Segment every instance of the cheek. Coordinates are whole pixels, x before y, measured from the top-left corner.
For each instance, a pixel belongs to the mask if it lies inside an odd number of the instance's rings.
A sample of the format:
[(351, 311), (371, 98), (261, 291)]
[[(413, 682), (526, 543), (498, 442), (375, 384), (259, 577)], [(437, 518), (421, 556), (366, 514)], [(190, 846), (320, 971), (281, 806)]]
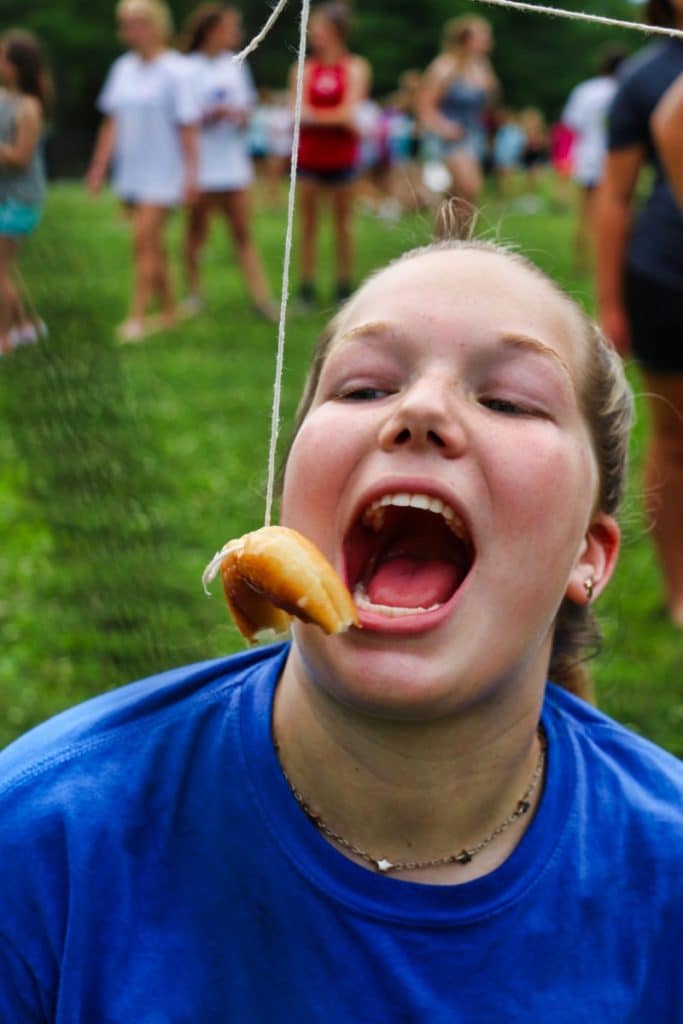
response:
[(569, 445), (559, 434), (540, 443), (518, 446), (501, 468), (498, 480), (505, 499), (499, 505), (509, 529), (520, 529), (533, 545), (541, 544), (544, 536), (550, 544), (567, 543), (583, 533), (593, 505), (596, 486), (596, 474), (594, 462), (588, 447), (578, 441)]
[(359, 432), (353, 416), (344, 417), (332, 406), (322, 406), (307, 416), (294, 441), (288, 459), (283, 488), (282, 523), (295, 527), (322, 516), (329, 520), (338, 502), (358, 450), (357, 436)]

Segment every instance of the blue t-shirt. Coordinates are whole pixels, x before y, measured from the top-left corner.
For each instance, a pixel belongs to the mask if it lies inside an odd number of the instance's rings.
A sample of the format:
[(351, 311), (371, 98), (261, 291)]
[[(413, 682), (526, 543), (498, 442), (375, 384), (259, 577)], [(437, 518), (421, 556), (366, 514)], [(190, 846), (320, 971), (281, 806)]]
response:
[(274, 647), (169, 672), (85, 703), (38, 728), (0, 754), (0, 1020), (13, 1024), (322, 1024), (499, 1024), (503, 1021), (556, 1024), (677, 1024), (683, 1020), (683, 971), (681, 967), (683, 863), (683, 767), (674, 758), (562, 691), (549, 686), (542, 716), (548, 739), (548, 770), (541, 806), (520, 843), (503, 865), (483, 878), (457, 886), (422, 885), (376, 874), (348, 860), (325, 841), (296, 804), (278, 765), (270, 730), (273, 693), (288, 648)]
[(650, 119), (657, 104), (666, 90), (683, 71), (683, 40), (671, 39), (664, 42), (653, 43), (628, 61), (620, 69), (619, 87), (609, 112), (608, 131), (608, 147), (610, 151), (638, 145), (644, 147), (647, 158), (654, 166), (654, 179), (652, 189), (631, 234), (628, 256), (628, 265), (663, 286), (681, 292), (683, 288), (683, 215), (668, 183), (651, 134)]

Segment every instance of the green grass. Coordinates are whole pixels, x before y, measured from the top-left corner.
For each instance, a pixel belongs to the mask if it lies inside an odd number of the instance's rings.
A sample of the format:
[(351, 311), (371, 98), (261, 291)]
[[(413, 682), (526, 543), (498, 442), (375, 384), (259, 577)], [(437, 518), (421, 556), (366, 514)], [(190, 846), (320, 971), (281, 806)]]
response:
[[(88, 201), (76, 185), (53, 186), (45, 219), (23, 254), (22, 272), (52, 333), (48, 345), (18, 352), (0, 365), (0, 515), (0, 745), (59, 709), (145, 673), (242, 648), (219, 595), (206, 599), (199, 582), (203, 565), (224, 540), (261, 524), (276, 330), (253, 318), (223, 230), (215, 224), (206, 256), (207, 313), (140, 346), (116, 347), (112, 327), (124, 317), (130, 278), (128, 230), (111, 198)], [(600, 603), (605, 631), (604, 649), (594, 666), (601, 707), (674, 752), (683, 755), (683, 647), (680, 635), (660, 616), (660, 585), (651, 547), (640, 518), (638, 468), (645, 427), (639, 422), (634, 441), (633, 482), (627, 507), (624, 552), (615, 582)], [(590, 283), (570, 278), (572, 220), (566, 213), (514, 214), (492, 201), (485, 207), (479, 228), (484, 235), (515, 242), (587, 304), (591, 303)], [(360, 275), (429, 237), (428, 219), (416, 215), (390, 225), (361, 216), (357, 225)], [(283, 413), (290, 419), (313, 342), (330, 309), (311, 316), (289, 318)], [(281, 267), (284, 215), (260, 213), (256, 230), (276, 290)], [(324, 235), (321, 266), (329, 266), (330, 238)], [(172, 250), (178, 251), (180, 223), (171, 230)], [(331, 294), (330, 273), (322, 279), (323, 292)]]

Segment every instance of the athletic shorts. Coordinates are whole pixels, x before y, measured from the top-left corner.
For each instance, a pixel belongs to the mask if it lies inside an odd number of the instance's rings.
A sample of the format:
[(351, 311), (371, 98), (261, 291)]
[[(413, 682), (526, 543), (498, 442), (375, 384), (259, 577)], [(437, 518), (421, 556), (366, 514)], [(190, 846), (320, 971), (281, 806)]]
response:
[(354, 166), (347, 167), (323, 169), (313, 169), (302, 167), (298, 167), (297, 172), (298, 177), (315, 182), (321, 185), (333, 186), (347, 184), (355, 180), (358, 174), (358, 168)]
[(625, 304), (631, 331), (634, 358), (646, 370), (656, 373), (683, 373), (683, 287), (680, 291), (661, 285), (633, 269), (627, 269), (625, 280)]
[(13, 237), (22, 237), (31, 233), (35, 229), (40, 219), (42, 209), (38, 206), (29, 206), (10, 199), (0, 203), (0, 236)]

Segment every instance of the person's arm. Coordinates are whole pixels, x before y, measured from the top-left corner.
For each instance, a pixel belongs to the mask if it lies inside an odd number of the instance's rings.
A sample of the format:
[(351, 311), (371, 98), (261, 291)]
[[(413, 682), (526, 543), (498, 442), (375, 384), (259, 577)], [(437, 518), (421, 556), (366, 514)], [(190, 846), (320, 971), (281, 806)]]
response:
[(27, 96), (21, 99), (17, 112), (15, 138), (12, 142), (0, 143), (0, 164), (20, 169), (28, 166), (32, 159), (39, 142), (43, 123), (41, 105), (35, 97)]
[(683, 72), (665, 92), (657, 104), (651, 118), (651, 131), (669, 183), (679, 204), (683, 207)]
[(101, 122), (96, 139), (95, 145), (85, 180), (88, 191), (92, 194), (97, 194), (101, 188), (106, 176), (113, 152), (115, 140), (115, 122), (112, 116), (106, 116)]
[(643, 146), (637, 145), (611, 152), (607, 157), (603, 179), (599, 189), (596, 215), (597, 237), (597, 285), (599, 318), (604, 331), (622, 356), (627, 356), (630, 350), (630, 334), (623, 300), (623, 279), (626, 251), (632, 219), (631, 206), (639, 174), (644, 158)]
[(452, 68), (445, 58), (441, 57), (435, 60), (427, 69), (421, 83), (418, 94), (416, 106), (418, 121), (421, 130), (434, 133), (445, 139), (455, 140), (463, 134), (463, 129), (442, 114), (439, 108), (439, 103), (452, 75)]
[(197, 127), (194, 123), (179, 126), (181, 146), (183, 154), (185, 181), (184, 190), (185, 201), (190, 204), (196, 201), (198, 193), (198, 147), (197, 140), (198, 132)]

